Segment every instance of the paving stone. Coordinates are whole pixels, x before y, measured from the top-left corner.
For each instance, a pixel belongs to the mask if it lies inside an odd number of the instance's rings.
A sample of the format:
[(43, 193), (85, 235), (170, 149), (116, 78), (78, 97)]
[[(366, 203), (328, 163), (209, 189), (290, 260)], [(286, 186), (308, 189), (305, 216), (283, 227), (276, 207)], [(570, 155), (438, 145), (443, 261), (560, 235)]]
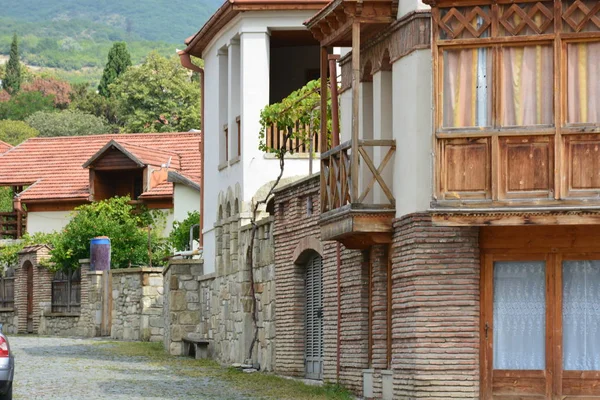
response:
[[(156, 365), (141, 357), (126, 357), (102, 351), (101, 346), (110, 346), (108, 341), (96, 339), (82, 339), (28, 336), (9, 336), (9, 341), (16, 358), (16, 367), (14, 379), (14, 399), (35, 399), (88, 400), (105, 399), (118, 400), (141, 399), (226, 399), (254, 400), (228, 386), (226, 382), (213, 378), (188, 377), (167, 366)], [(171, 345), (171, 352), (177, 354), (179, 349)]]

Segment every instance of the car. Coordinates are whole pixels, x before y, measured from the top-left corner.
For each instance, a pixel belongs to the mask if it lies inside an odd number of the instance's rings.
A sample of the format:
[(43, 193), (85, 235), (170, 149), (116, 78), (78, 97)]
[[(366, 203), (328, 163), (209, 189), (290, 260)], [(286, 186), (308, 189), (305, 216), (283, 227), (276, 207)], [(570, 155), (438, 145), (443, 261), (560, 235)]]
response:
[(11, 400), (12, 398), (13, 385), (14, 367), (14, 355), (11, 353), (8, 338), (2, 333), (2, 324), (0, 324), (0, 400)]

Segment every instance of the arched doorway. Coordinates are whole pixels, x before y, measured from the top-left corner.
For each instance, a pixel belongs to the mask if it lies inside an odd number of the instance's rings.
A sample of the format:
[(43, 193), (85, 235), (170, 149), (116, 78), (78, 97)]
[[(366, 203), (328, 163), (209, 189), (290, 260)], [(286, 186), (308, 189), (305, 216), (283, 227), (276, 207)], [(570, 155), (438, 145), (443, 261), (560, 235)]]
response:
[(27, 299), (27, 306), (26, 310), (27, 326), (26, 324), (27, 333), (33, 333), (33, 266), (30, 261), (26, 261), (23, 265), (25, 272), (26, 277)]
[(320, 255), (314, 254), (307, 262), (306, 266), (305, 289), (306, 308), (305, 309), (305, 371), (307, 379), (312, 379), (321, 380), (323, 376), (323, 298), (322, 271), (322, 259)]

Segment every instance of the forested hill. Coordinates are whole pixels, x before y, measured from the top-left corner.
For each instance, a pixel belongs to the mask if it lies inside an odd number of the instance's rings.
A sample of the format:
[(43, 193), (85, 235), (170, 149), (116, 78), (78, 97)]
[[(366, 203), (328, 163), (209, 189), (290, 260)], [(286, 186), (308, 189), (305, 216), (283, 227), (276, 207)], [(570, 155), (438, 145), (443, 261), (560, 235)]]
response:
[(221, 4), (224, 0), (3, 0), (1, 15), (15, 20), (41, 23), (75, 20), (83, 20), (99, 23), (123, 32), (131, 33), (145, 40), (175, 43), (182, 43), (184, 39), (196, 32), (201, 26)]
[(18, 36), (21, 61), (31, 66), (41, 68), (72, 82), (97, 82), (107, 59), (107, 53), (114, 41), (126, 41), (134, 64), (140, 63), (150, 51), (157, 51), (163, 55), (174, 56), (176, 48), (183, 48), (185, 39), (197, 32), (217, 8), (222, 4), (223, 0), (0, 0), (2, 5), (0, 15), (0, 65), (6, 58), (14, 32)]

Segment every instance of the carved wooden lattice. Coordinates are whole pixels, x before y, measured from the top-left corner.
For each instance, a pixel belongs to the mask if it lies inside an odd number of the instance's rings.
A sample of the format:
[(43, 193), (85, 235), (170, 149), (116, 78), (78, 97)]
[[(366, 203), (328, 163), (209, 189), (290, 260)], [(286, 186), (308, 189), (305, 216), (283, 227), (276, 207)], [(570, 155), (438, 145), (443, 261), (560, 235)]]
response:
[(535, 3), (521, 4), (514, 4), (504, 7), (499, 18), (501, 36), (511, 36), (552, 33), (554, 17), (553, 12), (552, 3), (545, 4), (540, 1)]
[(594, 0), (576, 0), (572, 1), (567, 1), (563, 2), (563, 13), (562, 17), (564, 21), (563, 28), (568, 32), (596, 31), (600, 31), (600, 1)]
[(479, 38), (488, 35), (491, 24), (491, 17), (489, 7), (477, 7), (454, 7), (442, 11), (442, 15), (439, 23), (440, 39)]

